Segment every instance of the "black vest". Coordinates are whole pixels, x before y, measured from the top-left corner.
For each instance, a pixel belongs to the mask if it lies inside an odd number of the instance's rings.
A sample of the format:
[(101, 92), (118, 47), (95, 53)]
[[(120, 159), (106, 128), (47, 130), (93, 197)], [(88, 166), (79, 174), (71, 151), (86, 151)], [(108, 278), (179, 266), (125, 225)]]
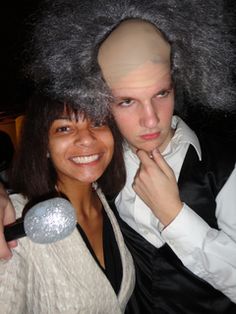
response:
[[(166, 244), (158, 249), (151, 244), (118, 217), (123, 234), (127, 245), (134, 259), (136, 270), (136, 284), (134, 292), (127, 307), (126, 314), (146, 314), (150, 313), (171, 314), (185, 314), (223, 313), (227, 314), (236, 313), (236, 304), (232, 303), (224, 294), (214, 288), (209, 284), (195, 275), (185, 267), (169, 246)], [(178, 182), (181, 198), (188, 205), (212, 227), (218, 229), (217, 222), (215, 215), (215, 198), (217, 194), (226, 181), (234, 166), (236, 160), (234, 147), (228, 145), (228, 147), (221, 146), (219, 141), (213, 138), (200, 138), (202, 152), (202, 161), (199, 161), (198, 157), (194, 148), (190, 146), (184, 161)]]

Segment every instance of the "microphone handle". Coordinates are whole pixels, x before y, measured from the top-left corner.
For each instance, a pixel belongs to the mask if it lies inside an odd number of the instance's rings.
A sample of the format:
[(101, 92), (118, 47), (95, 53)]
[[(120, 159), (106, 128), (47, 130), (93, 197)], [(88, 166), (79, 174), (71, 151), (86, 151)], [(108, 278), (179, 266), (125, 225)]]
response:
[(13, 240), (18, 239), (22, 237), (26, 236), (23, 219), (19, 219), (14, 223), (4, 227), (4, 235), (7, 242)]

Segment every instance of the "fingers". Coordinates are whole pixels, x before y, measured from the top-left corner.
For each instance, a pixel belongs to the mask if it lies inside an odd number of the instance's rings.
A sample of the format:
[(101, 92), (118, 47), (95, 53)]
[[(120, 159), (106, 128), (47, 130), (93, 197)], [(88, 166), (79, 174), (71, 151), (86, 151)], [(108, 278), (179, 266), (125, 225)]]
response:
[[(6, 205), (8, 206), (4, 208), (0, 208), (0, 259), (6, 259), (4, 260), (10, 259), (12, 255), (11, 248), (13, 248), (17, 246), (17, 241), (11, 241), (7, 243), (5, 239), (3, 231), (4, 229), (4, 225), (10, 224), (11, 223), (15, 221), (15, 216), (14, 211), (12, 205), (9, 200), (9, 205)], [(3, 212), (4, 210), (4, 214)]]
[(6, 201), (6, 205), (4, 210), (3, 225), (7, 225), (11, 223), (15, 222), (16, 218), (16, 216), (14, 208), (9, 198)]
[(152, 165), (154, 164), (154, 160), (152, 154), (145, 152), (147, 151), (141, 150), (137, 150), (136, 153), (139, 158), (141, 162), (141, 166), (145, 166)]
[[(151, 159), (150, 154), (142, 150), (137, 150), (137, 152), (136, 153), (140, 160), (140, 164), (138, 169), (134, 178), (133, 186), (135, 186), (137, 180), (140, 179), (140, 174), (143, 174), (150, 171), (147, 170), (149, 170), (149, 168), (152, 173), (152, 168), (155, 167), (155, 161)], [(156, 169), (157, 171), (159, 170), (157, 169)]]
[(158, 149), (157, 148), (153, 150), (151, 154), (146, 152), (142, 150), (137, 150), (137, 152), (136, 153), (139, 158), (141, 162), (140, 168), (144, 167), (153, 166), (154, 164), (158, 166), (159, 167), (155, 167), (157, 172), (158, 169), (169, 178), (173, 178), (174, 174), (173, 171), (162, 156)]
[[(3, 232), (4, 231), (0, 231), (0, 259), (4, 259), (6, 260), (11, 258), (12, 254), (12, 253), (8, 245), (8, 243), (6, 243), (5, 238)], [(16, 242), (15, 240), (14, 242)], [(13, 248), (12, 246), (11, 248)]]
[[(150, 153), (146, 153), (148, 152), (142, 150), (138, 150), (136, 153), (140, 160), (140, 164), (139, 168), (136, 173), (133, 184), (134, 187), (139, 180), (141, 187), (143, 183), (142, 180), (147, 180), (150, 182), (152, 181), (154, 173), (155, 173), (155, 175), (159, 177), (163, 176), (163, 172), (156, 162), (153, 156), (150, 156)], [(138, 191), (136, 190), (135, 190), (136, 192)]]
[(153, 159), (154, 159), (156, 163), (162, 171), (164, 173), (170, 178), (172, 178), (174, 175), (173, 171), (166, 161), (165, 160), (161, 154), (158, 149), (154, 149), (152, 152)]
[(4, 225), (7, 225), (15, 221), (15, 211), (10, 200), (8, 196), (4, 194), (1, 194), (0, 203), (1, 204), (0, 211), (0, 259), (7, 259), (11, 258), (12, 254), (11, 249), (17, 246), (17, 241), (15, 240), (7, 243), (5, 239), (3, 229), (4, 231)]
[(143, 201), (152, 211), (154, 215), (158, 218), (163, 225), (166, 226), (176, 217), (182, 208), (182, 203), (179, 196), (179, 191), (174, 172), (173, 171), (166, 162), (158, 150), (153, 150), (151, 158), (147, 152), (139, 150), (137, 154), (140, 160), (140, 166), (138, 170), (134, 179), (133, 188), (136, 193)]

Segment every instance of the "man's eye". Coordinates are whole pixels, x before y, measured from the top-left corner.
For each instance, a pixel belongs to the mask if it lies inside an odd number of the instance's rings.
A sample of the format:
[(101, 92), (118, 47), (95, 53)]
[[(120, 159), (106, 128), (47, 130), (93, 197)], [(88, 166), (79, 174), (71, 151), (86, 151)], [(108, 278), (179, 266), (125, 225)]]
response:
[(126, 107), (130, 106), (133, 102), (133, 100), (131, 99), (125, 99), (117, 103), (119, 106)]
[(157, 98), (164, 98), (168, 96), (170, 94), (171, 90), (163, 90), (161, 91), (157, 94), (156, 95)]

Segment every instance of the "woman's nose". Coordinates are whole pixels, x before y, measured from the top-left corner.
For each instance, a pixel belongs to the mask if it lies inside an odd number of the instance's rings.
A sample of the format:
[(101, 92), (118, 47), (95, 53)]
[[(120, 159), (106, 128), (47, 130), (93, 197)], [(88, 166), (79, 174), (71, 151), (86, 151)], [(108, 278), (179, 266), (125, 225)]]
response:
[(75, 144), (78, 145), (88, 146), (92, 144), (94, 142), (95, 138), (91, 131), (89, 130), (79, 130), (76, 132), (75, 139)]

